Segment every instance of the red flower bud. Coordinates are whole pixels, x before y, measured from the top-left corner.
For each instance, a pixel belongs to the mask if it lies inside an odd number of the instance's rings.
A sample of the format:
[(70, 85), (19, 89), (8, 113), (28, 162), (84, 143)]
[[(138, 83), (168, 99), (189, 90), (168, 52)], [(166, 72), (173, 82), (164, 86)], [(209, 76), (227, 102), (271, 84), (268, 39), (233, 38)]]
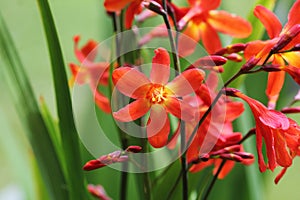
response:
[(300, 113), (300, 105), (299, 107), (285, 108), (282, 109), (281, 112), (286, 114), (299, 113)]
[(135, 153), (139, 153), (142, 149), (142, 147), (138, 146), (130, 146), (124, 151), (126, 152)]
[(241, 43), (237, 43), (237, 44), (230, 45), (217, 51), (215, 54), (216, 55), (221, 55), (228, 54), (237, 53), (244, 50), (246, 48), (246, 44)]
[(224, 65), (227, 61), (227, 59), (225, 57), (216, 55), (211, 55), (213, 56), (206, 56), (199, 59), (191, 65), (195, 67), (206, 66), (217, 66)]
[(238, 55), (240, 54), (235, 53), (231, 53), (231, 54), (225, 56), (227, 59), (235, 62), (241, 62), (243, 60), (242, 56)]
[(250, 71), (252, 69), (257, 65), (261, 58), (258, 58), (254, 56), (252, 56), (241, 68), (240, 70), (242, 73)]
[(267, 72), (272, 72), (281, 71), (282, 70), (280, 65), (276, 64), (267, 64), (263, 66), (262, 65), (262, 69)]
[(229, 154), (221, 154), (220, 157), (221, 158), (229, 160), (232, 160), (238, 162), (242, 162), (243, 160), (243, 158), (235, 154), (231, 154), (233, 153)]
[(107, 195), (103, 187), (100, 185), (94, 186), (96, 185), (89, 184), (87, 187), (87, 188), (89, 192), (89, 193), (98, 198), (102, 200), (110, 200), (111, 198), (107, 196)]
[(102, 163), (98, 160), (91, 160), (89, 161), (84, 165), (83, 170), (89, 171), (92, 170), (104, 167), (105, 165), (106, 167), (106, 165)]

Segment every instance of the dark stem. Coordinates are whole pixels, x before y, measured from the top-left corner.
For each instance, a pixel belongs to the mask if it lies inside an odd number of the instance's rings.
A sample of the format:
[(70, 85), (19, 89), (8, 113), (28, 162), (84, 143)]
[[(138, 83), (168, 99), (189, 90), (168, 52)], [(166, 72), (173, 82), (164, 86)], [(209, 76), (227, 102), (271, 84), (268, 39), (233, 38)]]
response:
[(181, 72), (179, 59), (177, 50), (174, 39), (172, 32), (171, 26), (169, 21), (168, 19), (168, 15), (166, 11), (163, 15), (164, 23), (165, 23), (168, 30), (168, 34), (170, 42), (172, 52), (172, 56), (174, 64), (174, 66), (175, 70), (179, 73)]
[[(122, 64), (121, 58), (120, 55), (121, 48), (120, 47), (120, 40), (118, 32), (119, 32), (118, 25), (120, 26), (120, 31), (122, 28), (121, 29), (122, 23), (122, 18), (119, 25), (118, 22), (117, 14), (115, 13), (112, 14), (113, 22), (113, 26), (115, 35), (116, 49), (116, 54), (118, 65), (119, 66), (123, 65)], [(128, 164), (127, 162), (123, 162), (122, 164), (122, 168), (120, 186), (120, 200), (126, 200), (127, 198), (127, 191), (128, 173), (127, 175)], [(122, 130), (118, 128), (119, 136), (121, 143), (123, 149), (126, 149), (128, 145), (128, 143), (127, 139), (124, 134)], [(120, 100), (123, 101), (123, 98)]]
[(203, 200), (207, 200), (208, 197), (210, 193), (211, 192), (214, 185), (216, 181), (218, 176), (223, 168), (226, 162), (226, 160), (223, 160), (220, 166), (219, 167), (217, 172), (214, 176), (205, 194), (203, 198)]
[(182, 175), (182, 171), (181, 171), (176, 180), (175, 183), (168, 194), (167, 199), (167, 200), (171, 199), (172, 196), (176, 188), (179, 183), (180, 179)]
[(255, 135), (256, 131), (254, 127), (253, 129), (252, 129), (244, 136), (243, 137), (240, 141), (239, 144), (241, 144), (250, 137), (250, 136)]
[(187, 168), (186, 153), (186, 143), (185, 124), (182, 120), (181, 122), (180, 128), (181, 138), (181, 154), (182, 152), (181, 161), (181, 165), (182, 183), (182, 198), (183, 200), (187, 200), (188, 198), (188, 172)]

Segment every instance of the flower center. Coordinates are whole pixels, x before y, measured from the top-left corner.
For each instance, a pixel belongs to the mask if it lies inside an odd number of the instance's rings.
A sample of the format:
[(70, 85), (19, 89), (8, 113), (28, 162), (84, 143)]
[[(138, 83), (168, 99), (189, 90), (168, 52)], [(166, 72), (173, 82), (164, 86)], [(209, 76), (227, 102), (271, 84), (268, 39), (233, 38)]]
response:
[(148, 99), (149, 99), (151, 103), (155, 104), (159, 104), (163, 103), (166, 99), (168, 95), (168, 93), (164, 87), (165, 86), (157, 85), (153, 85), (153, 86), (149, 91), (148, 95)]

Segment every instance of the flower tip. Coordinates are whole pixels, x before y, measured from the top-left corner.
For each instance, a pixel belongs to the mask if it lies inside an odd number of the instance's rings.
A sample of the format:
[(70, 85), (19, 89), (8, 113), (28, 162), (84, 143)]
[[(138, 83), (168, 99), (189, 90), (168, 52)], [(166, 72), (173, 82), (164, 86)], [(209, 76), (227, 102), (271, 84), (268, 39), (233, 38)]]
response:
[(77, 43), (78, 43), (80, 39), (80, 35), (75, 35), (73, 38), (74, 42)]
[(241, 93), (238, 89), (232, 88), (227, 88), (226, 87), (225, 92), (227, 96), (237, 97), (238, 95), (236, 94)]

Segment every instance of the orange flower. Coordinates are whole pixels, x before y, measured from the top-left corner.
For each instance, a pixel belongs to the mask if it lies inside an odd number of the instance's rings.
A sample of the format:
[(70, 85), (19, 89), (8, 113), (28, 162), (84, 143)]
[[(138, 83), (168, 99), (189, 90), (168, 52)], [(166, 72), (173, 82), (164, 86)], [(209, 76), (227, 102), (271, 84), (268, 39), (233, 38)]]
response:
[[(293, 27), (298, 24), (300, 24), (300, 0), (297, 0), (291, 9), (288, 16), (288, 21), (282, 30), (282, 25), (276, 15), (264, 7), (260, 5), (256, 7), (254, 11), (254, 15), (262, 22), (265, 27), (268, 34), (271, 39), (266, 41), (255, 41), (248, 43), (244, 53), (245, 53), (245, 58), (248, 59), (255, 55), (259, 54), (260, 52), (264, 51), (261, 55), (261, 64), (262, 64), (273, 47), (283, 38), (295, 33), (291, 33), (294, 32)], [(268, 107), (271, 109), (275, 108), (278, 97), (281, 90), (284, 82), (285, 73), (283, 70), (278, 72), (269, 72), (268, 82), (267, 86), (266, 93), (269, 99)], [(268, 62), (272, 62), (272, 64), (283, 66), (287, 63), (292, 66), (299, 68), (300, 66), (300, 52), (276, 53), (274, 54), (269, 58)], [(290, 49), (300, 42), (300, 35), (298, 35), (282, 49), (282, 50), (286, 50)]]
[[(191, 38), (196, 41), (202, 40), (203, 45), (209, 54), (214, 53), (222, 47), (217, 31), (234, 37), (241, 38), (247, 37), (251, 33), (252, 29), (251, 24), (242, 18), (224, 11), (216, 10), (219, 7), (221, 0), (208, 1), (206, 0), (188, 0), (190, 7), (188, 11), (186, 12), (186, 8), (183, 8), (186, 13), (180, 20), (179, 19), (178, 26), (180, 30), (186, 26), (186, 28), (183, 33), (190, 38), (180, 37), (179, 44), (179, 51), (181, 56), (185, 56), (193, 53), (197, 43), (189, 39)], [(177, 9), (176, 11), (181, 9)]]
[(102, 110), (107, 113), (111, 113), (110, 104), (108, 98), (97, 89), (98, 85), (108, 85), (108, 77), (109, 75), (108, 70), (110, 63), (106, 62), (94, 62), (97, 54), (97, 48), (96, 48), (98, 44), (94, 40), (89, 40), (86, 45), (79, 49), (78, 45), (80, 38), (79, 36), (74, 36), (74, 50), (76, 57), (81, 64), (81, 67), (71, 62), (69, 65), (72, 75), (70, 82), (71, 86), (75, 80), (77, 84), (83, 84), (88, 83), (94, 95), (96, 105)]
[(197, 89), (204, 79), (204, 72), (196, 68), (187, 70), (176, 77), (170, 82), (168, 82), (170, 73), (170, 60), (168, 52), (164, 48), (159, 48), (154, 51), (155, 55), (153, 58), (151, 71), (149, 80), (143, 73), (134, 68), (126, 67), (121, 67), (113, 71), (113, 81), (118, 90), (122, 93), (136, 100), (116, 112), (113, 113), (114, 118), (119, 121), (128, 122), (135, 120), (145, 115), (150, 109), (150, 117), (148, 121), (147, 130), (148, 139), (151, 145), (158, 148), (166, 145), (170, 129), (169, 118), (168, 120), (167, 112), (183, 120), (192, 120), (194, 116), (194, 112), (191, 106), (183, 102), (179, 97), (182, 97), (192, 93)]
[[(281, 166), (285, 168), (291, 166), (293, 158), (297, 155), (300, 155), (300, 127), (292, 120), (288, 118), (280, 112), (272, 110), (268, 110), (264, 105), (257, 101), (243, 94), (239, 91), (235, 89), (227, 89), (226, 91), (228, 95), (238, 97), (242, 99), (248, 103), (253, 113), (255, 119), (256, 125), (256, 137), (258, 157), (259, 168), (262, 173), (268, 168), (273, 171), (277, 165)], [(262, 147), (263, 143), (262, 139), (264, 139), (266, 147), (266, 151), (268, 160), (268, 165), (266, 165), (263, 156), (262, 151)]]
[[(204, 162), (202, 162), (192, 165), (190, 172), (197, 172), (208, 166), (215, 165), (214, 173), (215, 173), (223, 160), (219, 158), (228, 159), (218, 178), (222, 178), (226, 176), (229, 171), (233, 168), (235, 160), (236, 161), (247, 163), (245, 158), (239, 156), (243, 153), (242, 146), (237, 144), (243, 136), (239, 133), (233, 133), (232, 123), (244, 110), (243, 104), (240, 102), (233, 102), (223, 96), (217, 103), (210, 114), (206, 118), (199, 128), (193, 141), (187, 150), (187, 159), (189, 163), (193, 162), (205, 154), (209, 155), (209, 159)], [(216, 88), (218, 84), (218, 78), (215, 72), (211, 72), (207, 79), (205, 84), (202, 84), (196, 92), (196, 100), (190, 101), (192, 104), (198, 106), (194, 109), (199, 111), (199, 115), (201, 118), (211, 104), (216, 95)], [(194, 122), (186, 122), (186, 128), (187, 140), (189, 139), (193, 130), (197, 123), (196, 121)], [(226, 152), (220, 151), (233, 145), (238, 145), (239, 149), (234, 151)], [(195, 101), (199, 102), (195, 103)]]

